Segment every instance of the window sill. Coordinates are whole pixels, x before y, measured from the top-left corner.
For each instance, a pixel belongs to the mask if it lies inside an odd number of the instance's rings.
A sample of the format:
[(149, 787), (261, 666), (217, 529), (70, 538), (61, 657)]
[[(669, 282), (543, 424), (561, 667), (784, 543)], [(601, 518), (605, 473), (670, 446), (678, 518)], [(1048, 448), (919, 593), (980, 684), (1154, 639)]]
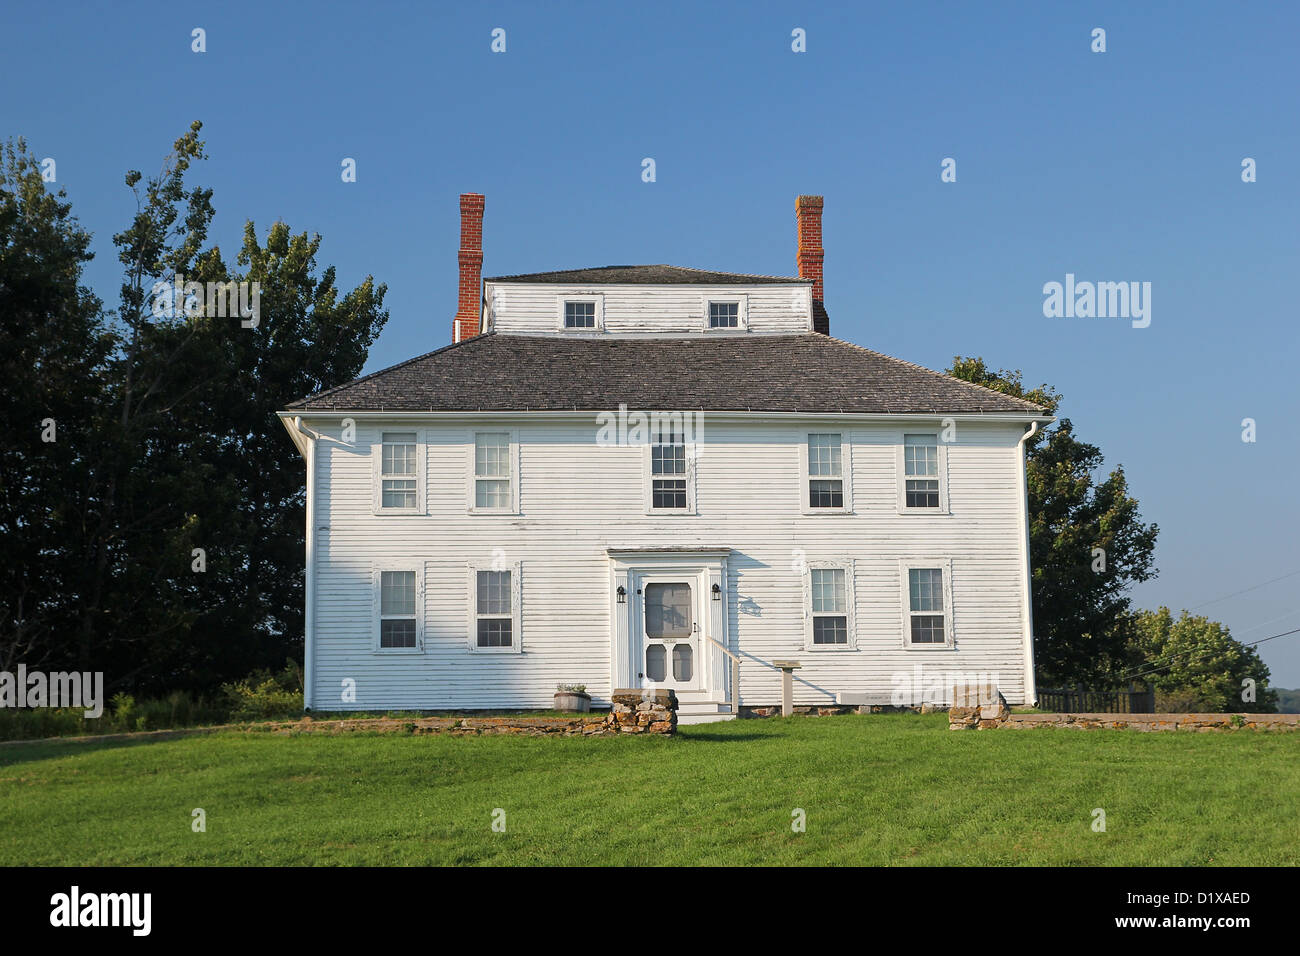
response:
[(909, 642), (904, 642), (903, 649), (907, 651), (929, 652), (942, 651), (951, 651), (956, 649), (953, 643), (935, 644), (916, 644)]
[(422, 648), (376, 648), (372, 650), (372, 654), (378, 656), (406, 656), (421, 655), (425, 653)]
[(903, 507), (898, 509), (898, 515), (951, 515), (950, 509), (940, 508), (923, 508), (915, 507), (913, 508)]
[(427, 513), (421, 509), (412, 509), (382, 508), (373, 508), (373, 513), (377, 516), (423, 516)]
[(482, 647), (475, 644), (470, 644), (466, 647), (471, 654), (482, 655), (517, 655), (522, 653), (522, 649), (516, 646), (506, 647)]
[(806, 652), (817, 653), (839, 653), (854, 652), (858, 650), (855, 643), (851, 643), (842, 645), (818, 644), (807, 644), (803, 647)]

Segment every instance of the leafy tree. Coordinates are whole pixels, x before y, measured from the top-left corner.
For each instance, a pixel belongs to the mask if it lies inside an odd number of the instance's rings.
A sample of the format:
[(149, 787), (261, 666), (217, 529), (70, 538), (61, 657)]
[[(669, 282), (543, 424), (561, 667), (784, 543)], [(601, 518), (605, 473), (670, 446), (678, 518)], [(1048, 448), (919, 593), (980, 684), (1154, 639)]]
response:
[[(157, 176), (127, 173), (137, 209), (128, 227), (114, 237), (123, 271), (118, 310), (106, 318), (99, 301), (79, 284), (90, 238), (71, 218), (67, 203), (47, 193), (34, 161), (19, 147), (4, 154), (0, 177), (0, 345), (7, 383), (2, 410), (21, 439), (0, 449), (0, 538), (6, 556), (0, 658), (104, 671), (110, 692), (212, 688), (257, 668), (279, 666), (302, 642), (303, 464), (274, 412), (293, 399), (355, 378), (386, 319), (384, 286), (369, 277), (351, 291), (338, 289), (334, 269), (316, 265), (321, 240), (276, 222), (262, 241), (250, 221), (234, 264), (206, 241), (213, 214), (211, 190), (187, 184), (191, 168), (206, 155), (197, 122), (178, 140)], [(260, 293), (255, 326), (243, 316), (209, 309), (217, 283), (256, 283)], [(58, 443), (40, 443), (39, 421), (57, 418)], [(175, 278), (200, 284), (176, 297), (168, 289)], [(195, 570), (195, 548), (204, 550), (204, 571)]]
[[(1279, 701), (1277, 692), (1268, 687), (1269, 671), (1256, 650), (1234, 639), (1222, 623), (1185, 611), (1175, 620), (1168, 608), (1162, 607), (1157, 611), (1141, 611), (1134, 615), (1130, 651), (1134, 660), (1143, 662), (1133, 673), (1153, 684), (1161, 696), (1178, 701), (1161, 708), (1207, 712), (1276, 712)], [(1254, 700), (1242, 700), (1248, 682), (1253, 682)]]
[(79, 574), (79, 553), (88, 517), (85, 494), (90, 482), (90, 461), (86, 451), (103, 385), (102, 364), (112, 347), (99, 299), (83, 284), (83, 266), (90, 258), (90, 234), (79, 225), (63, 192), (48, 192), (38, 164), (22, 140), (0, 144), (0, 381), (0, 416), (7, 433), (0, 445), (0, 627), (0, 669), (10, 670), (21, 661), (35, 667), (63, 652), (65, 638), (76, 622), (67, 596), (75, 592)]
[[(1104, 462), (1099, 447), (1078, 440), (1069, 419), (1064, 417), (1026, 441), (1026, 459), (1036, 670), (1043, 685), (1083, 683), (1100, 687), (1115, 680), (1126, 664), (1131, 630), (1129, 587), (1154, 576), (1153, 558), (1158, 526), (1142, 524), (1137, 500), (1130, 496), (1123, 468), (1118, 466), (1101, 480), (1096, 477)], [(947, 374), (1039, 404), (1055, 415), (1063, 397), (1048, 385), (1026, 390), (1020, 371), (989, 370), (982, 359), (956, 356)], [(1102, 549), (1104, 561), (1093, 549)]]

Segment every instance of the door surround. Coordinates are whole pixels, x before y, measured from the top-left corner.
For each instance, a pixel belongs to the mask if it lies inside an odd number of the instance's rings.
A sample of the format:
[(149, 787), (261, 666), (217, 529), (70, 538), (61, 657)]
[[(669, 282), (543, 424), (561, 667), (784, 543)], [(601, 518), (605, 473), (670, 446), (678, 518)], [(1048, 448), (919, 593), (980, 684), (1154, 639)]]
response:
[[(710, 637), (729, 647), (727, 559), (732, 550), (726, 547), (608, 547), (611, 636), (611, 689), (655, 686), (637, 675), (643, 672), (644, 636), (642, 632), (644, 617), (644, 583), (664, 583), (670, 579), (691, 583), (694, 617), (699, 622), (694, 687), (680, 692), (708, 699), (724, 699), (728, 674), (723, 653), (705, 639)], [(618, 603), (620, 586), (626, 603)], [(718, 600), (714, 600), (714, 586), (718, 587)]]

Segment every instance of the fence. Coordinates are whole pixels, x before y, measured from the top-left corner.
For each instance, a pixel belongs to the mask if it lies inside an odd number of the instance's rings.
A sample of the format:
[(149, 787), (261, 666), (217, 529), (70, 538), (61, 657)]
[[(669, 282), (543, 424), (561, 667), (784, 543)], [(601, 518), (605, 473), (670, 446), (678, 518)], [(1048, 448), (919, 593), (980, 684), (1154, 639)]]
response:
[(1063, 713), (1155, 713), (1154, 688), (1148, 687), (1138, 690), (1130, 683), (1127, 690), (1088, 690), (1079, 685), (1074, 688), (1039, 689), (1037, 706), (1040, 710)]

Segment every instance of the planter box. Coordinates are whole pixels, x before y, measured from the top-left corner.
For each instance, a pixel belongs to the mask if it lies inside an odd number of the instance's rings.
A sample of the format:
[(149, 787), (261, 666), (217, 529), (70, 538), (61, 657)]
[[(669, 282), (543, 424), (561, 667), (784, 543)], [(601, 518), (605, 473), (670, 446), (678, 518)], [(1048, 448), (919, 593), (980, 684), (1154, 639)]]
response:
[(565, 712), (585, 713), (590, 711), (591, 698), (588, 694), (572, 692), (557, 692), (554, 696), (554, 706), (556, 711)]

